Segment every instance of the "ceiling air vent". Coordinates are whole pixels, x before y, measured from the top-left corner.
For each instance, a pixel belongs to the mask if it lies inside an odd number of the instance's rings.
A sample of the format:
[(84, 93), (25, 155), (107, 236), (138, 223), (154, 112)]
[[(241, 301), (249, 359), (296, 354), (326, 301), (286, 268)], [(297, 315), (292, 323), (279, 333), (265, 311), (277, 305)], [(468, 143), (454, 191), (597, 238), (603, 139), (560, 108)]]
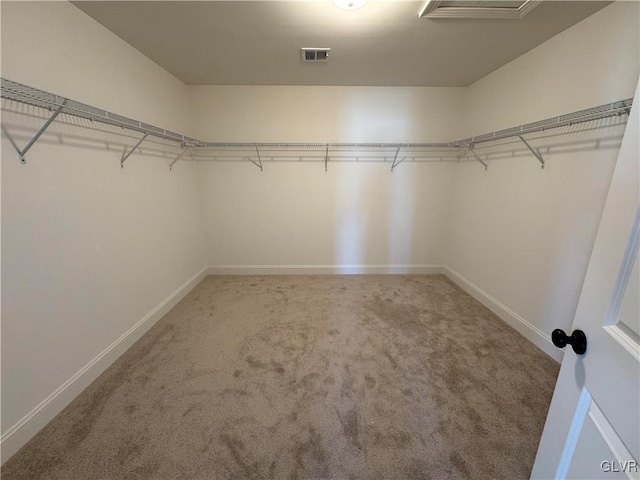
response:
[(303, 62), (327, 62), (329, 53), (331, 49), (329, 48), (302, 48), (301, 50)]

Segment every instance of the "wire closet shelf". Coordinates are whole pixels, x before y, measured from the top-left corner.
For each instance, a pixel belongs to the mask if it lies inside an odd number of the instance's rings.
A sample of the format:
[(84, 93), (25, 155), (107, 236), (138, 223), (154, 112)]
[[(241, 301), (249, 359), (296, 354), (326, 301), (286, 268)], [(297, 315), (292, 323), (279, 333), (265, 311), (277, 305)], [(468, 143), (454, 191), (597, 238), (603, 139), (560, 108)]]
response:
[[(428, 143), (301, 143), (277, 142), (273, 143), (257, 142), (207, 142), (117, 114), (0, 77), (1, 98), (49, 110), (52, 114), (23, 150), (14, 145), (23, 164), (28, 150), (60, 113), (137, 132), (143, 135), (139, 142), (121, 159), (121, 165), (133, 153), (148, 136), (151, 136), (178, 143), (184, 152), (172, 162), (171, 167), (187, 152), (193, 159), (203, 159), (197, 152), (218, 152), (216, 157), (221, 157), (230, 152), (240, 153), (239, 158), (245, 158), (262, 169), (262, 159), (271, 152), (317, 152), (316, 160), (325, 162), (325, 170), (330, 157), (339, 160), (339, 152), (351, 152), (369, 159), (367, 153), (376, 152), (381, 155), (373, 158), (392, 159), (391, 171), (409, 155), (419, 156), (427, 152), (434, 152), (439, 161), (461, 158), (460, 152), (471, 153), (482, 165), (487, 166), (473, 150), (476, 145), (512, 137), (518, 137), (544, 167), (544, 161), (538, 152), (524, 139), (524, 135), (630, 113), (633, 98), (618, 101), (599, 106), (514, 127), (450, 142)], [(3, 134), (8, 135), (3, 126)]]

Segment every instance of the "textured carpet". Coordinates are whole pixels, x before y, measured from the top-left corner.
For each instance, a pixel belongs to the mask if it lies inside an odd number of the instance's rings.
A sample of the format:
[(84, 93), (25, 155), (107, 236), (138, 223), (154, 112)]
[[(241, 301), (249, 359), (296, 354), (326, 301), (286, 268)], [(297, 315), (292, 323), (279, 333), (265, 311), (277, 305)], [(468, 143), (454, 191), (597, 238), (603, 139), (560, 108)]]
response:
[(443, 276), (368, 275), (364, 276), (214, 276), (208, 277), (77, 398), (3, 467), (2, 479), (106, 479), (329, 478), (513, 479), (529, 477), (558, 370), (557, 364)]

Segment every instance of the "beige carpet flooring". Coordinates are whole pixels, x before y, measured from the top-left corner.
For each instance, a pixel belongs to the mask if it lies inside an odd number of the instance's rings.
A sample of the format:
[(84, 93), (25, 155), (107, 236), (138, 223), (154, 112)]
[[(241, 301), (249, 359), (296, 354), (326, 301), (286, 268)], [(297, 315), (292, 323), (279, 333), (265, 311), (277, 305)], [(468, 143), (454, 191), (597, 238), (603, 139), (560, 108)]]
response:
[(369, 275), (365, 276), (214, 276), (208, 277), (22, 449), (2, 468), (2, 479), (255, 479), (259, 478), (356, 479), (528, 479), (558, 372), (557, 364), (443, 276)]

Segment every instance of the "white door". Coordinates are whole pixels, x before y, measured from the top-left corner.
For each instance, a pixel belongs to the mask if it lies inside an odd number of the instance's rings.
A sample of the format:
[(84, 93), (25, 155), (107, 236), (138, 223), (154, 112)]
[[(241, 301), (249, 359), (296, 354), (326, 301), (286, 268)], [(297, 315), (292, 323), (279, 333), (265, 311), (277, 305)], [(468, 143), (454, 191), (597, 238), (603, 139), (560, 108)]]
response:
[(637, 88), (635, 100), (626, 129), (571, 331), (582, 330), (586, 335), (587, 347), (585, 355), (577, 355), (570, 344), (566, 346), (561, 368), (532, 473), (533, 479), (595, 479), (640, 478), (640, 370), (638, 248), (640, 242), (639, 183), (640, 150), (639, 97)]

